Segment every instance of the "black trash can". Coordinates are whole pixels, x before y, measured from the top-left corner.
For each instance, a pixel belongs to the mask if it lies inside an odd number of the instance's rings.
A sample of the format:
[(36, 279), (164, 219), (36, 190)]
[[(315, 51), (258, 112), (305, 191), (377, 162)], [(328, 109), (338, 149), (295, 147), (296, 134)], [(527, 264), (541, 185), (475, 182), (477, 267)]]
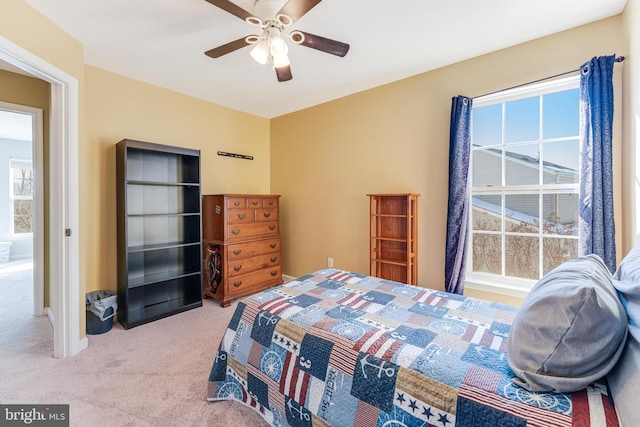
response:
[(117, 311), (117, 295), (110, 291), (102, 290), (87, 293), (85, 298), (86, 308), (86, 333), (92, 335), (102, 334), (111, 330), (113, 322), (113, 317)]

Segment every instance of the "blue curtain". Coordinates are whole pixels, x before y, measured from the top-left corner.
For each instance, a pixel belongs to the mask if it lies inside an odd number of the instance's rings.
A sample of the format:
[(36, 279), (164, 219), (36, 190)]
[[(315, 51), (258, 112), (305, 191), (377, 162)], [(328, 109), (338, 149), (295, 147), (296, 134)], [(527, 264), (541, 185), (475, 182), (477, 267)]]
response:
[(462, 295), (464, 287), (465, 272), (467, 253), (470, 196), (469, 195), (469, 165), (471, 149), (470, 143), (471, 137), (471, 131), (470, 126), (471, 120), (472, 100), (462, 96), (452, 98), (449, 151), (449, 186), (445, 270), (445, 291)]
[(613, 201), (612, 162), (613, 87), (612, 78), (615, 55), (591, 59), (581, 67), (580, 93), (581, 99), (581, 127), (580, 214), (580, 232), (579, 253), (582, 255), (594, 253), (600, 256), (611, 271), (615, 271), (616, 265), (615, 235)]

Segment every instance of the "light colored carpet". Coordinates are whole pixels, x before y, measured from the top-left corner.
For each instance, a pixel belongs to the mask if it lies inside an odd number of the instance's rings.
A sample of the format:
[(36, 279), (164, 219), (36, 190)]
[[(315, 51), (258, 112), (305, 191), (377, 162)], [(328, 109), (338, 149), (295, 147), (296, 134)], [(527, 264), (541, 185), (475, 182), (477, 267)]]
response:
[[(2, 324), (0, 339), (0, 402), (27, 404), (70, 404), (70, 425), (76, 426), (267, 426), (266, 422), (253, 410), (233, 402), (206, 402), (207, 379), (215, 353), (226, 326), (235, 309), (235, 304), (222, 310), (214, 301), (204, 300), (204, 306), (128, 330), (115, 323), (111, 331), (100, 335), (89, 335), (89, 347), (75, 356), (61, 360), (52, 358), (52, 331), (48, 320), (23, 314), (14, 316), (10, 322), (11, 308), (0, 302), (0, 317)], [(0, 271), (0, 300), (4, 300), (11, 283), (18, 280)]]

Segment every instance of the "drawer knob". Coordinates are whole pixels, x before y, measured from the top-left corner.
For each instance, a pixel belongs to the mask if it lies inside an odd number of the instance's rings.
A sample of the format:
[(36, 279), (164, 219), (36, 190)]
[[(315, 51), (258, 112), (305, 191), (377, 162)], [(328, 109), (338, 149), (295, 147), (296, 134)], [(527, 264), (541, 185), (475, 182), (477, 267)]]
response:
[(275, 243), (271, 243), (270, 246), (272, 249), (276, 248), (277, 244)]
[(236, 202), (238, 201), (234, 202), (234, 206), (240, 206), (240, 202)]
[(254, 201), (252, 203), (253, 206), (257, 206), (258, 204), (258, 202)]
[(277, 275), (277, 271), (273, 271), (270, 273), (272, 277), (275, 277)]
[(237, 272), (239, 272), (242, 268), (242, 266), (240, 265), (236, 265), (238, 266), (234, 266), (234, 270)]
[(240, 229), (234, 229), (233, 231), (232, 229), (232, 234), (234, 235), (238, 235), (240, 233)]
[(264, 217), (269, 218), (271, 215), (271, 213), (269, 212), (265, 212), (264, 215)]
[(276, 226), (274, 225), (270, 226), (269, 225), (269, 230), (272, 231), (274, 231), (276, 228)]
[(240, 287), (242, 285), (242, 281), (236, 281), (238, 282), (234, 282), (233, 285), (236, 287)]
[(273, 201), (269, 201), (268, 204), (269, 206), (273, 206), (274, 202)]
[(237, 215), (240, 220), (242, 220), (246, 218), (246, 214), (239, 214)]
[(233, 251), (233, 254), (236, 255), (236, 256), (241, 254), (242, 250), (241, 249), (237, 249)]
[(270, 259), (272, 263), (276, 262), (278, 258), (276, 257), (271, 257)]

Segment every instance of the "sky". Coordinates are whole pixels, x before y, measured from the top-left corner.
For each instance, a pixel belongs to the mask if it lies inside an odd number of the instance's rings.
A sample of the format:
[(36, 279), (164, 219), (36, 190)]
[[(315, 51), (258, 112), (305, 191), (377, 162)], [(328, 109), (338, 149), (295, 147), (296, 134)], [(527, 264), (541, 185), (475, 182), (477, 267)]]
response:
[[(507, 150), (537, 158), (541, 155), (542, 160), (573, 169), (578, 170), (579, 158), (578, 154), (579, 134), (579, 88), (566, 91), (509, 102), (505, 107), (505, 133), (504, 138)], [(497, 104), (484, 107), (474, 108), (472, 123), (472, 144), (482, 146), (500, 144), (502, 140), (502, 104)], [(539, 143), (541, 139), (545, 141), (555, 139), (555, 141), (544, 142), (541, 154)], [(544, 126), (540, 130), (540, 118), (542, 114)], [(558, 137), (565, 140), (558, 141)]]

